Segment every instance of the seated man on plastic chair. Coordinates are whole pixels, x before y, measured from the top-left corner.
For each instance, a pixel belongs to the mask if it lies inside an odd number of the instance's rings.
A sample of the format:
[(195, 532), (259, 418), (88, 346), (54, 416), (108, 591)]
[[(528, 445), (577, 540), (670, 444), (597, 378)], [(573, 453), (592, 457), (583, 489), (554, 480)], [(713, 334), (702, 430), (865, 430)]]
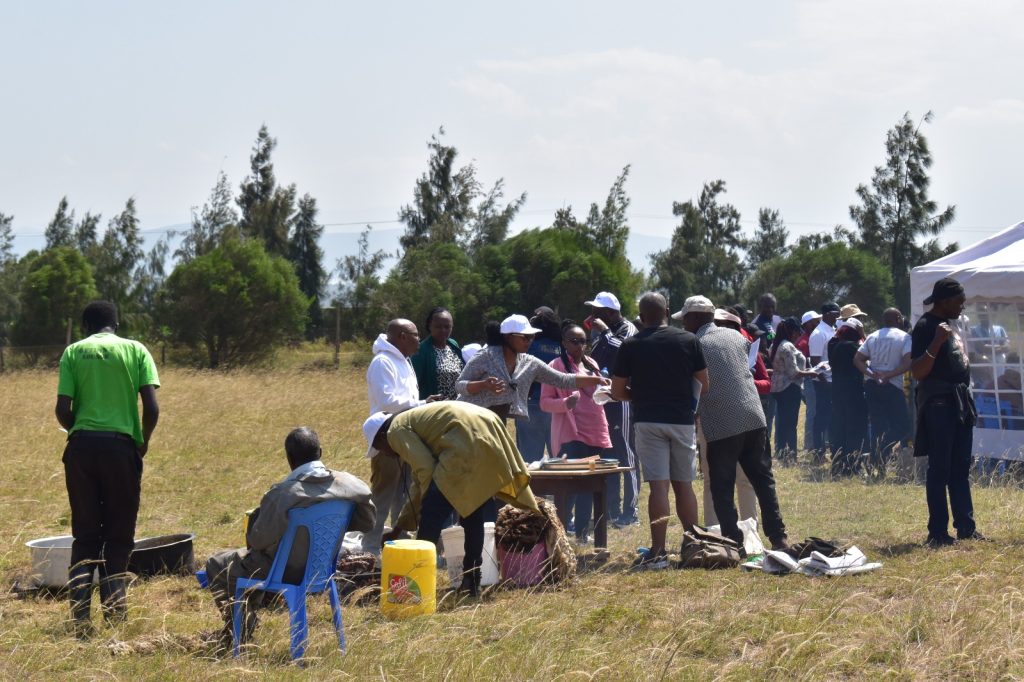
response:
[[(347, 530), (364, 532), (372, 529), (376, 517), (369, 486), (351, 473), (328, 470), (320, 460), (321, 450), (318, 434), (306, 427), (299, 427), (290, 432), (285, 441), (285, 450), (291, 473), (282, 481), (271, 487), (252, 516), (246, 534), (247, 549), (220, 552), (210, 557), (206, 564), (206, 572), (214, 598), (223, 615), (225, 624), (218, 643), (225, 648), (231, 647), (232, 638), (232, 618), (231, 605), (237, 577), (266, 579), (278, 546), (288, 527), (288, 510), (295, 508), (304, 508), (329, 500), (342, 500), (354, 502), (357, 506)], [(309, 546), (308, 538), (302, 530), (295, 538), (285, 574), (286, 580), (298, 583), (302, 580)], [(256, 624), (254, 609), (247, 609), (241, 640), (243, 644), (251, 638)]]

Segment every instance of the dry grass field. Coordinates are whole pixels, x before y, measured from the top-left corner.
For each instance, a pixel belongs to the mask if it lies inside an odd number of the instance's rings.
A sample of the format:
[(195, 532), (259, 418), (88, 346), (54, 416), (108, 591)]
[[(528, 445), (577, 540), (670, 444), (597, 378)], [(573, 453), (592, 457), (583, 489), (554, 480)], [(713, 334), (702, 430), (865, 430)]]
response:
[[(634, 548), (648, 542), (645, 528), (611, 531), (612, 558), (560, 592), (497, 591), (480, 602), (456, 604), (446, 597), (436, 615), (398, 623), (386, 621), (375, 607), (348, 606), (344, 609), (349, 655), (338, 653), (324, 600), (311, 606), (311, 640), (304, 669), (289, 664), (285, 613), (264, 613), (254, 654), (238, 661), (214, 658), (195, 635), (219, 626), (210, 598), (188, 577), (170, 577), (137, 582), (131, 590), (129, 623), (117, 629), (101, 628), (93, 640), (79, 643), (66, 632), (66, 602), (44, 597), (22, 598), (6, 590), (29, 571), (28, 539), (68, 532), (68, 511), (60, 459), (63, 439), (53, 416), (56, 372), (19, 372), (0, 375), (0, 454), (5, 472), (0, 479), (0, 575), (6, 587), (0, 599), (0, 676), (4, 679), (238, 679), (264, 675), (274, 679), (599, 680), (638, 679), (995, 679), (1024, 677), (1024, 604), (1022, 558), (1024, 492), (1009, 486), (975, 487), (978, 528), (995, 540), (933, 551), (922, 548), (926, 516), (923, 489), (909, 484), (822, 481), (805, 467), (778, 470), (781, 506), (793, 540), (810, 535), (852, 541), (885, 566), (878, 573), (833, 579), (677, 570), (638, 575), (627, 570)], [(255, 505), (266, 488), (286, 474), (282, 442), (289, 428), (305, 423), (320, 432), (328, 465), (368, 477), (360, 425), (367, 408), (361, 369), (304, 370), (298, 361), (291, 368), (226, 374), (167, 369), (162, 373), (161, 422), (145, 464), (139, 537), (193, 530), (198, 558), (242, 542), (242, 510)], [(681, 533), (674, 523), (669, 538), (677, 544)]]

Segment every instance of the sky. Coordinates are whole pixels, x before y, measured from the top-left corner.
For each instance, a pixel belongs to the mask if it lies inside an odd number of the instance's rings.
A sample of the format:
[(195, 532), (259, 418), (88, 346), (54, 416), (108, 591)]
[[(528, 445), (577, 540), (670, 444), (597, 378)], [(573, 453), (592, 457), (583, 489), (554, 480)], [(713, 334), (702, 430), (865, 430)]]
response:
[(414, 182), (426, 169), (428, 139), (440, 128), (486, 185), (503, 177), (508, 195), (528, 194), (513, 230), (549, 225), (556, 209), (572, 205), (578, 216), (604, 197), (619, 171), (630, 163), (630, 257), (647, 270), (646, 254), (667, 245), (676, 223), (671, 204), (698, 197), (703, 183), (720, 178), (751, 232), (760, 206), (779, 209), (793, 236), (847, 224), (856, 189), (884, 159), (885, 134), (907, 111), (915, 120), (931, 110), (935, 118), (923, 127), (933, 155), (931, 196), (942, 206), (956, 204), (957, 217), (942, 239), (969, 244), (1023, 219), (1017, 163), (1024, 155), (1024, 99), (1018, 67), (1024, 62), (1024, 5), (1016, 2), (849, 1), (686, 3), (675, 2), (361, 3), (319, 2), (99, 2), (0, 3), (0, 130), (0, 212), (13, 216), (17, 251), (37, 247), (62, 195), (76, 211), (112, 216), (133, 196), (149, 239), (190, 220), (192, 207), (201, 206), (222, 170), (236, 188), (248, 171), (248, 156), (261, 123), (279, 140), (274, 159), (277, 178), (317, 198), (329, 264), (352, 249), (361, 227), (373, 223), (375, 247), (397, 249), (399, 207), (411, 201)]

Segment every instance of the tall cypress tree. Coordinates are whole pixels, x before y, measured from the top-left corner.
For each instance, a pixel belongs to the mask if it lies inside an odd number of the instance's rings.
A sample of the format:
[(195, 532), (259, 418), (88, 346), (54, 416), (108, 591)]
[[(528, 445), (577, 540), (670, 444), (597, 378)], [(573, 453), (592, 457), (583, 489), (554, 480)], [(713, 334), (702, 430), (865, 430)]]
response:
[(13, 229), (13, 217), (0, 212), (0, 266), (1, 266), (14, 258), (13, 249), (13, 242), (14, 238)]
[(678, 307), (688, 296), (700, 294), (708, 296), (713, 300), (720, 299), (736, 300), (743, 283), (745, 273), (740, 253), (746, 246), (740, 226), (740, 212), (732, 205), (719, 202), (718, 196), (725, 192), (725, 181), (716, 180), (704, 185), (698, 201), (673, 202), (673, 214), (681, 218), (680, 224), (674, 231), (670, 247), (651, 256), (653, 282), (655, 287), (669, 292), (671, 306)]
[[(910, 303), (909, 279), (910, 269), (955, 248), (955, 244), (943, 249), (935, 238), (955, 218), (955, 206), (951, 205), (939, 212), (937, 203), (928, 196), (930, 181), (928, 170), (933, 162), (926, 138), (921, 132), (921, 125), (932, 120), (932, 112), (927, 112), (920, 122), (915, 123), (907, 112), (887, 134), (885, 164), (875, 168), (870, 186), (861, 184), (855, 189), (861, 204), (850, 206), (850, 216), (858, 228), (861, 245), (892, 270), (896, 304), (903, 310), (908, 310)], [(922, 243), (921, 238), (934, 237)]]
[(268, 127), (264, 124), (260, 129), (250, 157), (250, 174), (242, 181), (237, 202), (241, 212), (239, 227), (244, 235), (259, 239), (270, 254), (287, 256), (289, 246), (288, 241), (289, 226), (294, 211), (296, 192), (295, 186), (278, 187), (271, 158), (278, 141), (269, 135)]
[(317, 223), (318, 210), (315, 199), (307, 193), (298, 202), (298, 210), (292, 223), (289, 245), (289, 259), (294, 265), (302, 292), (311, 299), (305, 337), (310, 340), (317, 338), (323, 334), (323, 312), (321, 308), (320, 298), (326, 283), (326, 273), (322, 265), (323, 252), (319, 245), (319, 240), (323, 232), (323, 226)]
[(69, 210), (69, 205), (66, 195), (60, 201), (55, 215), (45, 230), (45, 248), (49, 249), (61, 246), (75, 246), (74, 225), (74, 210)]
[(758, 225), (747, 247), (747, 268), (751, 273), (755, 271), (765, 262), (773, 258), (784, 257), (788, 254), (788, 231), (778, 210), (761, 207), (758, 214)]
[(115, 303), (118, 307), (123, 324), (131, 330), (133, 326), (132, 316), (139, 312), (135, 292), (145, 255), (134, 198), (128, 198), (122, 212), (111, 219), (95, 253), (93, 261), (96, 289), (101, 297)]

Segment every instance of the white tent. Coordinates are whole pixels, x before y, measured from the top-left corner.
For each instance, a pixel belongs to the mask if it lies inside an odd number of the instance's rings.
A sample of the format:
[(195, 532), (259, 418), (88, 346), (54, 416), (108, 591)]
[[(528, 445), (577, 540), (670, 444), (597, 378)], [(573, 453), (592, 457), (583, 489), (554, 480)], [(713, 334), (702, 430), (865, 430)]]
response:
[(979, 422), (974, 439), (975, 456), (1024, 460), (1024, 391), (1021, 386), (1024, 369), (1021, 359), (1024, 354), (1024, 221), (975, 244), (912, 270), (910, 277), (912, 317), (917, 319), (924, 311), (923, 301), (931, 294), (933, 283), (943, 277), (953, 277), (963, 285), (967, 298), (965, 315), (955, 327), (970, 351), (973, 389), (979, 409)]
[(943, 277), (954, 277), (964, 286), (968, 298), (1024, 298), (1024, 221), (979, 242), (912, 270), (911, 275), (911, 311), (915, 319), (924, 312), (923, 302), (931, 293), (933, 283)]

